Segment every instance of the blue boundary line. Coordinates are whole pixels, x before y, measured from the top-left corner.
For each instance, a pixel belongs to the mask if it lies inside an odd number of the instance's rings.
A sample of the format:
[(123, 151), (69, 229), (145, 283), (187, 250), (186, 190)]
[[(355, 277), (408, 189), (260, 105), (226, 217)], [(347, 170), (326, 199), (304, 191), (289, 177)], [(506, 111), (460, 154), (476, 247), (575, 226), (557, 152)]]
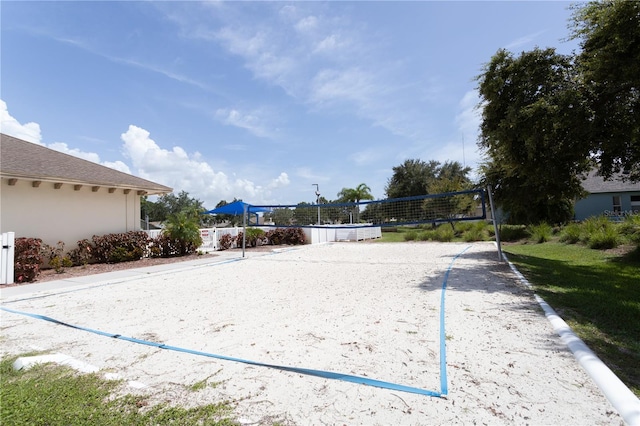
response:
[(472, 246), (468, 245), (452, 259), (445, 273), (442, 285), (441, 295), (440, 316), (440, 360), (441, 396), (445, 396), (448, 394), (448, 390), (446, 362), (446, 343), (445, 320), (445, 294), (449, 275), (456, 260)]
[(441, 291), (440, 316), (440, 365), (441, 387), (440, 392), (379, 380), (349, 374), (327, 371), (265, 363), (178, 347), (121, 335), (71, 324), (43, 315), (19, 311), (0, 306), (0, 310), (50, 322), (75, 329), (130, 342), (158, 348), (228, 361), (269, 368), (328, 379), (338, 380), (409, 393), (435, 397), (444, 397), (448, 394), (446, 367), (446, 338), (444, 321), (445, 293), (449, 274), (453, 267), (454, 262), (472, 246), (470, 244), (454, 257), (445, 273)]

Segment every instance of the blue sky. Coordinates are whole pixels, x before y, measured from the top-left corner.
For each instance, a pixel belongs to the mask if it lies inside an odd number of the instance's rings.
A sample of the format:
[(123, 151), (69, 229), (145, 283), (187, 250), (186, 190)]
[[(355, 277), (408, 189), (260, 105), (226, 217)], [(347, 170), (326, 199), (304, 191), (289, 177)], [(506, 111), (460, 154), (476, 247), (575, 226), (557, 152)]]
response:
[(3, 132), (108, 166), (190, 193), (212, 209), (221, 200), (241, 199), (252, 204), (291, 204), (315, 201), (315, 183), (325, 198), (334, 200), (341, 188), (367, 184), (376, 199), (385, 198), (385, 188), (394, 168), (408, 159), (458, 161), (475, 169), (482, 157), (476, 146), (479, 121), (475, 78), (500, 47), (516, 53), (538, 47), (555, 47), (561, 53), (570, 53), (578, 44), (564, 41), (568, 34), (569, 2), (493, 2), (475, 1), (369, 2), (365, 1), (297, 2), (44, 1), (1, 1), (1, 43), (0, 110)]

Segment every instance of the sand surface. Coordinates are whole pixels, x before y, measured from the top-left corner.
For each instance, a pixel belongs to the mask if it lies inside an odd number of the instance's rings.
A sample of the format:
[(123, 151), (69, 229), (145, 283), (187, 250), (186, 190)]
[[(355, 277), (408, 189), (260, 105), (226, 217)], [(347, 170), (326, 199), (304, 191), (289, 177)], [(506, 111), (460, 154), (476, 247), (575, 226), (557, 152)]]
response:
[[(2, 353), (12, 355), (35, 349), (63, 353), (147, 386), (143, 389), (127, 388), (128, 392), (149, 394), (153, 400), (188, 406), (227, 400), (233, 403), (238, 421), (244, 424), (424, 424), (536, 424), (578, 425), (622, 424), (621, 418), (557, 337), (529, 291), (519, 285), (507, 265), (498, 263), (495, 245), (488, 243), (340, 243), (304, 247), (191, 270), (141, 278), (111, 285), (75, 287), (72, 292), (54, 292), (42, 298), (3, 299), (3, 307), (47, 316), (83, 327), (192, 350), (272, 364), (337, 372), (441, 392), (440, 312), (443, 283), (447, 275), (445, 308), (446, 374), (447, 396), (431, 397), (161, 349), (107, 337), (16, 314), (1, 312)], [(210, 385), (196, 392), (187, 388), (204, 380)]]

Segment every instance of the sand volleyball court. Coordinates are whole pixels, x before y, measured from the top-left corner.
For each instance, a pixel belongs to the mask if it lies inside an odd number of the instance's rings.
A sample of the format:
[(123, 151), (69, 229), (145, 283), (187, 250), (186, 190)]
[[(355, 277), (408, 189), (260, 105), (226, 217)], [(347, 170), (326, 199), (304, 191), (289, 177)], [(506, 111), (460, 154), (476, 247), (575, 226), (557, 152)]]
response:
[[(2, 310), (2, 352), (16, 354), (36, 349), (65, 354), (132, 381), (147, 385), (143, 389), (127, 388), (127, 392), (151, 394), (153, 400), (188, 406), (229, 400), (235, 405), (237, 419), (243, 424), (435, 424), (458, 423), (499, 424), (621, 424), (620, 417), (555, 334), (529, 290), (520, 286), (507, 264), (497, 262), (495, 245), (490, 243), (339, 243), (304, 247), (213, 264), (209, 266), (111, 283), (106, 282), (12, 299), (3, 297), (3, 308), (49, 317), (69, 324), (187, 350), (181, 352), (105, 336)], [(440, 397), (331, 379), (201, 355), (205, 353), (268, 364), (345, 374), (445, 395)], [(211, 385), (194, 393), (187, 387), (204, 380)], [(441, 345), (446, 342), (446, 367), (443, 371)], [(446, 277), (444, 311), (441, 315), (443, 285)], [(439, 328), (444, 317), (444, 334)]]

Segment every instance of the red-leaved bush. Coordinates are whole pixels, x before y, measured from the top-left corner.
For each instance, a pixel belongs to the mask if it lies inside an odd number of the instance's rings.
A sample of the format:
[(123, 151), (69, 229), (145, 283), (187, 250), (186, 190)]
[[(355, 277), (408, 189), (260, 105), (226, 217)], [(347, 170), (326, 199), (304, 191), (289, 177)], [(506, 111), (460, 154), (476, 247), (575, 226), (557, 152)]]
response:
[(14, 281), (18, 283), (31, 282), (36, 279), (40, 272), (40, 268), (44, 260), (41, 252), (42, 244), (42, 240), (37, 238), (15, 238), (14, 271)]

